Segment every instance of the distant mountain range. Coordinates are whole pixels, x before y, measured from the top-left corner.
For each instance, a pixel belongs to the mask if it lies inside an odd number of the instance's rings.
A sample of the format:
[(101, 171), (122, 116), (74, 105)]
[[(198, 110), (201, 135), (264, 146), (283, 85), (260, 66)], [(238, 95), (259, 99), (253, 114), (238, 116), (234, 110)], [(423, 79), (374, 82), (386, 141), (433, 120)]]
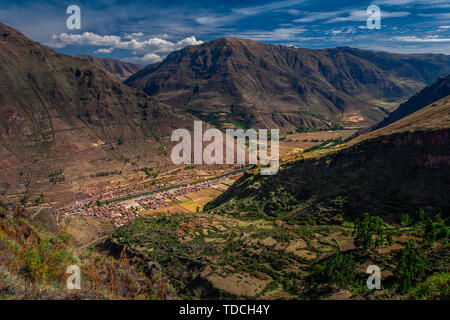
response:
[(144, 68), (143, 66), (115, 59), (105, 58), (99, 58), (94, 56), (84, 55), (77, 55), (76, 57), (86, 60), (107, 71), (117, 76), (121, 81), (125, 80), (132, 75), (140, 70)]
[(425, 86), (450, 73), (450, 56), (434, 54), (399, 54), (361, 50), (345, 47), (316, 50), (266, 44), (254, 41), (234, 38), (221, 38), (196, 46), (190, 46), (170, 54), (162, 62), (150, 65), (133, 75), (124, 82), (128, 85), (142, 89), (149, 94), (168, 104), (182, 108), (204, 120), (221, 127), (234, 126), (280, 128), (285, 131), (312, 127), (325, 129), (340, 126), (370, 126), (380, 121), (396, 106), (396, 102), (409, 97)]

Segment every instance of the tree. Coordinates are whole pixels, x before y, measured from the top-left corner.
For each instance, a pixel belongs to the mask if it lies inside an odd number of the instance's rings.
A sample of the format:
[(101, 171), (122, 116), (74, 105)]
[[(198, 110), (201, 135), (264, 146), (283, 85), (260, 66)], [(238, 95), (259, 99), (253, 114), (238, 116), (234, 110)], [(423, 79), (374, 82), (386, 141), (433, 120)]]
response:
[(401, 224), (403, 227), (407, 227), (410, 223), (409, 215), (408, 214), (404, 214), (403, 216), (403, 220), (402, 220)]
[(425, 220), (424, 231), (423, 239), (424, 239), (425, 244), (429, 245), (437, 240), (444, 238), (448, 238), (449, 234), (449, 229), (445, 224), (444, 220), (441, 218), (440, 214), (437, 214), (433, 219), (429, 217)]
[(417, 248), (414, 240), (409, 240), (406, 244), (404, 249), (400, 250), (396, 257), (396, 266), (394, 274), (398, 282), (398, 289), (400, 293), (405, 293), (411, 289), (416, 281), (424, 274), (425, 266), (425, 262), (424, 255), (421, 249)]
[(354, 279), (355, 275), (356, 264), (352, 254), (348, 254), (338, 253), (327, 260), (323, 262), (316, 265), (313, 270), (312, 274), (312, 278), (315, 282), (320, 283), (324, 283), (333, 284), (337, 285), (341, 287), (350, 283)]
[(353, 233), (354, 237), (354, 242), (355, 246), (361, 248), (365, 251), (373, 250), (378, 248), (383, 245), (386, 240), (385, 227), (384, 221), (380, 217), (376, 216), (371, 216), (367, 213), (365, 213), (356, 221)]
[(392, 233), (390, 233), (386, 236), (388, 237), (386, 238), (388, 246), (392, 246), (394, 243), (393, 236), (392, 238)]

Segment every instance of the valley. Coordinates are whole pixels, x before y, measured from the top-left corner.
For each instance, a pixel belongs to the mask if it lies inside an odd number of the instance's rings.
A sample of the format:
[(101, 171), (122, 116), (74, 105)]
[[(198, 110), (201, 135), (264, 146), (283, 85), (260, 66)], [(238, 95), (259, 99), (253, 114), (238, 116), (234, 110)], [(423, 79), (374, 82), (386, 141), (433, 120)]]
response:
[[(362, 299), (449, 299), (450, 277), (449, 245), (450, 119), (450, 56), (441, 54), (402, 54), (343, 47), (323, 49), (307, 49), (225, 37), (170, 52), (162, 61), (142, 66), (114, 59), (64, 55), (26, 37), (19, 31), (0, 22), (0, 224), (0, 298), (73, 299)], [(192, 133), (198, 120), (224, 134), (226, 129), (279, 129), (279, 169), (275, 175), (260, 174), (265, 164), (175, 164), (170, 156), (175, 144), (170, 134), (183, 127)], [(87, 285), (77, 293), (64, 288), (67, 265), (78, 264)], [(374, 265), (381, 269), (382, 288), (373, 291), (366, 285), (368, 267)], [(198, 146), (207, 147), (202, 133)], [(258, 151), (268, 146), (260, 142)]]

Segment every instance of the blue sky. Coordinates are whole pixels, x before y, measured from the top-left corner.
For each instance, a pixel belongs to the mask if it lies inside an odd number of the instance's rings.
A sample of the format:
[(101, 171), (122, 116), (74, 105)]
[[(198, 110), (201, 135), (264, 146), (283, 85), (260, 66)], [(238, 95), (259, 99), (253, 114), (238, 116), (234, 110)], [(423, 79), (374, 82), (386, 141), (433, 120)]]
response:
[[(243, 1), (230, 0), (226, 1), (175, 1), (116, 1), (112, 0), (94, 1), (62, 1), (44, 0), (38, 1), (0, 0), (0, 21), (18, 29), (31, 38), (66, 54), (86, 54), (121, 59), (145, 65), (159, 61), (172, 51), (191, 44), (197, 44), (224, 36), (246, 38), (271, 43), (311, 48), (345, 46), (404, 53), (437, 53), (450, 54), (450, 0), (380, 0), (364, 1), (342, 0), (327, 1), (323, 0)], [(73, 3), (81, 8), (81, 30), (70, 30), (66, 28), (67, 7)], [(381, 8), (381, 29), (368, 29), (366, 25), (367, 14), (366, 10), (373, 3)]]

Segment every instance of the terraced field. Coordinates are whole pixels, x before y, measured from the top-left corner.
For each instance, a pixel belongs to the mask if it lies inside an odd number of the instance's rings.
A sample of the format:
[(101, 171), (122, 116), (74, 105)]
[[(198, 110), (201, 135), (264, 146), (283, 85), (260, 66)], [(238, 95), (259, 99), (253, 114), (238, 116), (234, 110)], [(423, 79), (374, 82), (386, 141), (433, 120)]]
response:
[(85, 246), (90, 244), (96, 241), (105, 236), (110, 234), (114, 231), (114, 227), (112, 223), (108, 220), (100, 217), (67, 217), (65, 220), (65, 224), (64, 231), (70, 235), (73, 241), (75, 246)]
[[(243, 220), (226, 214), (222, 215), (199, 213), (186, 214), (161, 212), (134, 220), (119, 229), (103, 243), (103, 248), (115, 252), (126, 244), (129, 256), (137, 256), (146, 261), (158, 262), (163, 273), (167, 275), (181, 296), (185, 298), (241, 298), (274, 299), (286, 298), (307, 299), (319, 296), (324, 299), (333, 298), (337, 295), (355, 298), (374, 296), (387, 298), (392, 296), (392, 286), (393, 268), (391, 251), (403, 248), (406, 242), (412, 238), (418, 239), (418, 232), (412, 228), (403, 229), (401, 236), (394, 236), (392, 242), (383, 245), (371, 255), (358, 255), (354, 243), (352, 223), (346, 222), (339, 225), (301, 225), (285, 220)], [(356, 281), (351, 290), (340, 291), (312, 282), (318, 266), (336, 255), (353, 253), (356, 261)], [(375, 263), (380, 266), (386, 287), (377, 292), (369, 290), (365, 286), (367, 266)], [(429, 256), (439, 256), (449, 248), (447, 243), (443, 245), (434, 246)], [(391, 234), (395, 235), (399, 231), (394, 227), (389, 227)]]

